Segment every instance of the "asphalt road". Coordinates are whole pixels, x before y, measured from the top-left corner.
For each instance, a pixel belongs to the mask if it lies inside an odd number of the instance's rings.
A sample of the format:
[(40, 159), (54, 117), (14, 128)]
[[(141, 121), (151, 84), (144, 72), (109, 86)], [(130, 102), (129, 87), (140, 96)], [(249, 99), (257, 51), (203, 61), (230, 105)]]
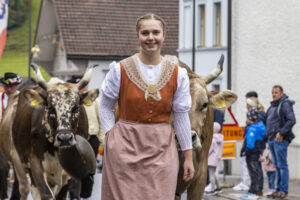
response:
[[(92, 196), (88, 199), (91, 200), (101, 200), (101, 190), (102, 178), (102, 174), (97, 172), (94, 178), (94, 183)], [(233, 196), (226, 196), (226, 193), (218, 196), (205, 196), (204, 195), (203, 200), (231, 200), (235, 199)], [(187, 200), (187, 198), (186, 194), (183, 194), (181, 200)], [(29, 200), (33, 200), (33, 199), (30, 193), (27, 199)], [(238, 196), (240, 195), (236, 195), (236, 199), (239, 199)], [(10, 189), (11, 191), (11, 188)], [(10, 194), (10, 191), (9, 192)]]

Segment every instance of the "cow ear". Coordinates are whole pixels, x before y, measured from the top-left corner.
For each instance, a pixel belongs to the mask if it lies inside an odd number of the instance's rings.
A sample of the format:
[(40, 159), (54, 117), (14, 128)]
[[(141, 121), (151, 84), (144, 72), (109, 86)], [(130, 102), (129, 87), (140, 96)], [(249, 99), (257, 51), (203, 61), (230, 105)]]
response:
[(237, 96), (234, 92), (229, 90), (224, 90), (226, 91), (221, 91), (221, 92), (217, 94), (212, 96), (211, 99), (212, 104), (218, 109), (224, 109), (230, 106), (236, 101), (238, 97)]
[(44, 104), (44, 102), (45, 102), (43, 97), (36, 91), (32, 89), (28, 89), (24, 91), (24, 96), (31, 106), (38, 106)]
[(94, 102), (99, 95), (99, 91), (98, 89), (94, 89), (92, 90), (91, 90), (82, 94), (81, 96), (80, 94), (80, 104), (85, 104), (83, 105), (89, 106)]

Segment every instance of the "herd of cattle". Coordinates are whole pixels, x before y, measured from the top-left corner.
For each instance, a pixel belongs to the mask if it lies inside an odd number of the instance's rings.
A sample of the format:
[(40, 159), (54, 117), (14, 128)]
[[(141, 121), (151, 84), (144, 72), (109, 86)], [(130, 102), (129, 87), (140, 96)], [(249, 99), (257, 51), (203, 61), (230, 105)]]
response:
[[(73, 147), (76, 143), (76, 133), (81, 136), (87, 138), (88, 124), (86, 113), (82, 105), (84, 101), (94, 101), (100, 91), (96, 90), (91, 90), (81, 95), (78, 91), (89, 83), (93, 71), (93, 67), (89, 67), (82, 79), (78, 84), (65, 83), (60, 82), (52, 83), (46, 83), (38, 68), (35, 66), (35, 78), (38, 85), (25, 87), (17, 94), (11, 97), (9, 100), (5, 115), (0, 125), (0, 151), (10, 162), (14, 169), (19, 186), (20, 195), (22, 200), (26, 200), (29, 192), (31, 192), (34, 199), (65, 199), (66, 194), (61, 194), (70, 177), (65, 171), (59, 161), (59, 149)], [(213, 107), (216, 106), (224, 109), (236, 101), (237, 97), (235, 93), (228, 90), (222, 91), (215, 95), (211, 94), (205, 87), (221, 74), (224, 59), (223, 54), (216, 68), (211, 74), (205, 77), (201, 77), (194, 73), (185, 64), (181, 62), (175, 57), (168, 56), (176, 64), (187, 69), (190, 81), (190, 90), (192, 98), (192, 106), (189, 112), (189, 115), (193, 132), (197, 133), (197, 137), (201, 144), (195, 145), (193, 150), (193, 154), (195, 169), (195, 174), (193, 179), (187, 183), (182, 180), (183, 172), (183, 154), (179, 149), (180, 165), (180, 170), (178, 176), (178, 180), (175, 199), (179, 200), (182, 193), (187, 189), (188, 193), (187, 200), (201, 200), (206, 182), (208, 153), (213, 135)], [(28, 180), (28, 173), (31, 180), (29, 184)]]

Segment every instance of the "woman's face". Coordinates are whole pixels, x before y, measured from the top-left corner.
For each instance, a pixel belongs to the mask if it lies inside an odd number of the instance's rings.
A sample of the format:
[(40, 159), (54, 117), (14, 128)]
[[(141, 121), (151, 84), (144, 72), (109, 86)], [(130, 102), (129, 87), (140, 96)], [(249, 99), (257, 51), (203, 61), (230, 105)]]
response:
[(165, 37), (165, 32), (163, 32), (162, 26), (160, 20), (150, 19), (149, 20), (145, 20), (141, 21), (140, 29), (139, 30), (138, 35), (138, 39), (141, 47), (141, 51), (144, 53), (149, 54), (160, 53), (160, 50), (163, 44)]

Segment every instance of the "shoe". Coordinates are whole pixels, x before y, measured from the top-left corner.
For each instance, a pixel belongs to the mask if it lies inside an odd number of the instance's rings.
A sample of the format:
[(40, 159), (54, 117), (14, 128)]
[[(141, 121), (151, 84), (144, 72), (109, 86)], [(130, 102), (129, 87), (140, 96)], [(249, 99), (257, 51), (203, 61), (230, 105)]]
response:
[(288, 198), (288, 194), (282, 193), (278, 192), (280, 193), (274, 198), (279, 199), (287, 199)]
[(259, 197), (256, 195), (252, 193), (250, 193), (240, 196), (241, 199), (250, 200), (257, 200)]
[(263, 196), (263, 192), (261, 190), (260, 192), (256, 192), (256, 195), (259, 196)]
[(249, 189), (249, 187), (243, 183), (242, 182), (232, 188), (233, 190), (238, 191), (248, 191)]
[(276, 192), (277, 194), (276, 190), (271, 191), (270, 189), (269, 191), (266, 195), (267, 198), (273, 198), (273, 197), (275, 194)]
[(280, 194), (280, 192), (276, 192), (276, 191), (272, 193), (268, 198), (277, 199)]
[(222, 189), (223, 188), (218, 188), (215, 190), (217, 194), (219, 194), (223, 192)]
[(205, 192), (211, 191), (212, 190), (211, 185), (212, 184), (208, 184), (205, 188)]
[(216, 190), (213, 190), (205, 192), (205, 194), (209, 196), (216, 195), (217, 194)]
[[(267, 198), (267, 197), (270, 198), (274, 191), (275, 192), (275, 190), (271, 189), (268, 190), (268, 192), (265, 194)], [(268, 196), (269, 196), (269, 197)]]

